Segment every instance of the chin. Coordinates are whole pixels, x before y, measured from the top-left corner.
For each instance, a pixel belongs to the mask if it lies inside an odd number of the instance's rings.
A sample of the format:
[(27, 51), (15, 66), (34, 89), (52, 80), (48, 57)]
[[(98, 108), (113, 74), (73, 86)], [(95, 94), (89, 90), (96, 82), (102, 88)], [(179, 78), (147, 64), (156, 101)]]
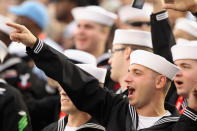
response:
[(135, 102), (129, 101), (129, 103), (131, 106), (135, 106), (137, 104)]
[(69, 114), (70, 110), (71, 109), (65, 108), (61, 108), (61, 111), (67, 114)]
[(80, 45), (75, 47), (79, 50), (83, 50), (83, 46)]
[(186, 93), (182, 90), (177, 90), (177, 94), (180, 96), (186, 97)]

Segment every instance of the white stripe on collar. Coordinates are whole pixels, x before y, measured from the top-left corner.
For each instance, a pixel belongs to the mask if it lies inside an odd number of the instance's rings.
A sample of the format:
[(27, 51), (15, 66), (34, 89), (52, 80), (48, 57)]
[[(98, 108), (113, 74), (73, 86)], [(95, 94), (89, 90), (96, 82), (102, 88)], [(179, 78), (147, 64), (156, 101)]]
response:
[(79, 129), (86, 128), (86, 127), (98, 129), (105, 131), (106, 131), (104, 127), (98, 124), (94, 123), (87, 123), (83, 125), (78, 128)]
[(2, 83), (6, 84), (6, 81), (0, 78), (0, 83)]
[(65, 128), (64, 123), (64, 118), (66, 117), (64, 117), (59, 120), (58, 121), (58, 127), (57, 131), (64, 131), (64, 126)]
[(153, 126), (158, 125), (169, 122), (177, 122), (178, 121), (180, 117), (176, 117), (166, 116), (164, 117), (163, 117), (154, 124), (155, 125)]
[(188, 117), (194, 121), (197, 121), (197, 115), (192, 112), (186, 108), (183, 113), (183, 115), (187, 116)]
[(132, 125), (134, 129), (137, 129), (137, 125), (138, 127), (137, 123), (138, 125), (137, 118), (137, 113), (134, 107), (129, 104), (129, 109), (132, 121)]
[[(137, 129), (138, 125), (136, 124), (138, 124), (137, 119), (138, 115), (135, 108), (129, 104), (130, 116), (131, 114), (132, 124), (134, 125), (132, 125), (134, 129)], [(157, 125), (164, 124), (162, 123), (174, 122), (178, 121), (180, 117), (166, 116), (163, 117), (154, 124), (154, 126)]]
[(188, 104), (187, 99), (185, 97), (182, 104), (182, 108), (185, 108)]

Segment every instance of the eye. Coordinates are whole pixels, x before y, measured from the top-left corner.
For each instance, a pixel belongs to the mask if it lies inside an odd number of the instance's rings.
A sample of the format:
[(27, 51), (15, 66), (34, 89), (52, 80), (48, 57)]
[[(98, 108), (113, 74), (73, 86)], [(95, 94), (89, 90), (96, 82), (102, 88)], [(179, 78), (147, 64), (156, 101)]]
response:
[(95, 28), (91, 25), (86, 25), (85, 28), (88, 29), (92, 29)]
[(134, 74), (137, 75), (141, 75), (141, 72), (139, 71), (134, 71)]
[(184, 69), (190, 69), (192, 67), (189, 65), (182, 65), (181, 68)]
[(78, 24), (77, 26), (79, 29), (80, 25), (80, 24)]
[(141, 74), (139, 72), (135, 72), (136, 76), (137, 75)]

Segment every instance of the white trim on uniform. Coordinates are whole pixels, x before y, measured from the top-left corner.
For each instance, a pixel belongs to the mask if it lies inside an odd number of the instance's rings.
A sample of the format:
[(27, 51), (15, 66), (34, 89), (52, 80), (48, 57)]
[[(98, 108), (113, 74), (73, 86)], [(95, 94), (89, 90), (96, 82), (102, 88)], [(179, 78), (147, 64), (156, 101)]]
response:
[(192, 112), (186, 108), (183, 113), (183, 115), (187, 116), (188, 117), (194, 121), (197, 121), (197, 115)]
[(166, 12), (156, 15), (156, 20), (159, 21), (163, 20), (167, 18), (168, 18), (168, 12)]

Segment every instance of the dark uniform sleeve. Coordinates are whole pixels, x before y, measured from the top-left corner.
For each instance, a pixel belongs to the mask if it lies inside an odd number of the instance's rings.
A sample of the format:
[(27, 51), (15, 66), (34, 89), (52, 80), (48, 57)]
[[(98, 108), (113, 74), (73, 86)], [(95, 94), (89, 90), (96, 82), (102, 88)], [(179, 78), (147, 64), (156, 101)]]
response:
[(111, 111), (114, 105), (121, 102), (125, 102), (121, 96), (117, 96), (113, 95), (109, 92), (104, 89), (99, 87), (99, 84), (97, 80), (93, 77), (76, 66), (70, 62), (66, 56), (39, 40), (38, 40), (36, 45), (35, 45), (33, 49), (27, 48), (27, 52), (29, 56), (33, 59), (37, 67), (43, 70), (47, 76), (48, 76), (59, 82), (77, 108), (82, 111), (87, 112), (96, 118), (99, 122), (100, 123), (105, 126), (108, 120)]
[(171, 26), (170, 25), (168, 18), (168, 13), (165, 11), (164, 11), (154, 14), (151, 15), (151, 28), (152, 40), (154, 53), (159, 55), (165, 58), (172, 63), (173, 63), (171, 51), (171, 47), (175, 44), (175, 41)]
[[(175, 44), (175, 41), (171, 26), (170, 25), (168, 18), (168, 15), (166, 11), (162, 11), (164, 12), (161, 12), (154, 14), (151, 15), (151, 28), (153, 47), (154, 53), (159, 55), (165, 58), (169, 61), (173, 63), (171, 51), (170, 52), (171, 47)], [(173, 131), (196, 131), (197, 129), (197, 121), (196, 123), (197, 117), (197, 113), (188, 107), (187, 107), (183, 114), (180, 118), (179, 120), (174, 126), (172, 130)], [(178, 100), (173, 96), (175, 92), (177, 95), (174, 84), (170, 89), (166, 98), (168, 98), (165, 100), (169, 103), (170, 99)], [(171, 104), (175, 104), (171, 102), (170, 102)]]
[(0, 96), (0, 121), (1, 119), (0, 126), (0, 130), (3, 131), (31, 131), (32, 129), (29, 114), (26, 106), (19, 91), (12, 87), (6, 84), (3, 84), (3, 86), (1, 82), (0, 87), (5, 89), (5, 92), (1, 93)]
[[(165, 58), (170, 62), (173, 63), (171, 51), (171, 47), (175, 44), (175, 41), (171, 26), (170, 27), (170, 23), (168, 19), (168, 15), (166, 11), (162, 11), (151, 15), (151, 31), (152, 37), (153, 49), (154, 53), (161, 56)], [(173, 105), (175, 105), (178, 98), (178, 97), (175, 85), (174, 86), (174, 82), (173, 82), (170, 89), (169, 90), (167, 95), (165, 99), (165, 102), (169, 103)]]

